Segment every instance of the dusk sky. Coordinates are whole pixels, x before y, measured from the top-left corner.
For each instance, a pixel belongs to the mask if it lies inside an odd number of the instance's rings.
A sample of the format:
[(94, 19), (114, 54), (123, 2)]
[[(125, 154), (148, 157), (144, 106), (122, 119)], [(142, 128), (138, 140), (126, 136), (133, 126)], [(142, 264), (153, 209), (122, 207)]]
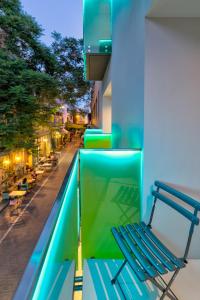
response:
[(21, 0), (24, 10), (31, 15), (36, 18), (37, 22), (41, 25), (44, 30), (45, 35), (42, 39), (45, 43), (49, 44), (51, 41), (51, 32), (55, 30), (65, 36), (72, 36), (78, 38), (82, 38), (82, 0)]

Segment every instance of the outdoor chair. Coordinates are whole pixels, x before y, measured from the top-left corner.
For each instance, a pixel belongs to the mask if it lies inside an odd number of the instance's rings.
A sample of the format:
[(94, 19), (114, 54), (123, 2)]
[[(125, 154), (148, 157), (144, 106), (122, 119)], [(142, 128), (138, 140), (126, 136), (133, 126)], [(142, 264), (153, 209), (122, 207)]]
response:
[[(162, 292), (160, 299), (164, 299), (165, 295), (172, 299), (178, 299), (171, 289), (172, 284), (180, 270), (185, 267), (187, 263), (187, 259), (195, 226), (199, 224), (198, 212), (200, 211), (200, 203), (190, 197), (159, 181), (155, 181), (156, 190), (152, 191), (152, 193), (154, 200), (149, 223), (145, 224), (144, 222), (126, 225), (126, 226), (113, 227), (111, 230), (114, 237), (119, 247), (125, 258), (125, 259), (114, 278), (112, 279), (111, 283), (115, 284), (119, 275), (126, 263), (128, 263), (134, 272), (138, 279), (142, 282), (149, 280)], [(178, 212), (183, 216), (190, 221), (190, 225), (188, 237), (183, 257), (179, 258), (174, 255), (156, 236), (152, 231), (152, 226), (151, 226), (155, 210), (157, 200), (160, 200)], [(161, 276), (169, 272), (174, 272), (168, 283)], [(191, 207), (193, 213), (180, 204), (181, 201)], [(175, 198), (179, 199), (179, 203), (175, 202)], [(160, 280), (162, 280), (162, 285)]]
[(2, 200), (5, 201), (9, 201), (10, 200), (9, 193), (7, 192), (3, 192), (2, 195)]
[(29, 189), (29, 187), (28, 183), (22, 184), (24, 183), (20, 184), (20, 190), (24, 191), (28, 191)]

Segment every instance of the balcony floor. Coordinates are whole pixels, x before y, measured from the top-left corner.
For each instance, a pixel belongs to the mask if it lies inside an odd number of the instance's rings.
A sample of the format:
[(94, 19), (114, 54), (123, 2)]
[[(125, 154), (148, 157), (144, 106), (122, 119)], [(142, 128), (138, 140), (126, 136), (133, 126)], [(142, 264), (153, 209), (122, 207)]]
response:
[[(119, 278), (119, 284), (112, 286), (110, 282), (111, 278), (115, 274), (122, 262), (122, 260), (110, 260), (90, 259), (84, 261), (83, 274), (84, 274), (83, 285), (83, 300), (116, 300), (120, 299), (133, 300), (155, 300), (159, 299), (160, 292), (154, 285), (149, 282), (145, 283), (140, 283), (127, 263)], [(172, 289), (178, 298), (180, 300), (186, 300), (190, 299), (195, 300), (199, 300), (200, 290), (199, 280), (200, 278), (200, 260), (190, 260), (189, 263), (185, 269), (181, 270), (172, 287)], [(167, 280), (171, 274), (166, 274), (165, 279)], [(166, 296), (165, 300), (169, 299)]]

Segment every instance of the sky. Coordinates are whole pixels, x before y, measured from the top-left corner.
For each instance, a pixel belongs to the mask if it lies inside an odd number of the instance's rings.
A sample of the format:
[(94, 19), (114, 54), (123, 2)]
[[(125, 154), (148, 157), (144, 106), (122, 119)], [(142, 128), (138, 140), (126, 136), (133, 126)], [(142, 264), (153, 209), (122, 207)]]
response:
[(41, 25), (44, 30), (44, 36), (42, 37), (42, 41), (47, 44), (51, 44), (51, 32), (55, 31), (59, 32), (64, 36), (74, 37), (78, 38), (82, 38), (83, 33), (82, 32), (82, 0), (21, 0), (22, 5), (25, 11), (34, 17), (35, 17), (39, 25)]

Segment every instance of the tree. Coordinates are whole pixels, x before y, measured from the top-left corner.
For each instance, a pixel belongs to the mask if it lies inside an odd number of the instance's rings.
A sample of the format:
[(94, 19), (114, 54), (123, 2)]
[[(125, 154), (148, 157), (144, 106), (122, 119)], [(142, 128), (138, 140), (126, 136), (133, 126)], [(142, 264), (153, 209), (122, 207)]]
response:
[(90, 100), (91, 87), (90, 82), (84, 79), (84, 70), (83, 47), (83, 40), (67, 37), (63, 37), (57, 32), (52, 32), (53, 42), (51, 46), (52, 52), (55, 56), (57, 61), (57, 68), (56, 77), (59, 82), (59, 92), (60, 98), (66, 102), (72, 110), (77, 108), (84, 110), (88, 108), (89, 98)]
[(27, 68), (26, 64), (22, 59), (16, 58), (12, 58), (2, 50), (0, 50), (0, 147), (8, 149), (25, 148), (29, 149), (34, 147), (35, 134), (36, 128), (40, 125), (44, 125), (48, 123), (49, 115), (53, 111), (56, 106), (55, 102), (48, 99), (54, 99), (57, 94), (57, 88), (54, 79), (49, 76), (45, 73), (37, 72)]
[(74, 109), (78, 107), (83, 110), (86, 109), (84, 105), (90, 99), (90, 83), (84, 80), (83, 53), (83, 41), (72, 38), (63, 38), (59, 33), (53, 32), (53, 42), (50, 48), (41, 43), (40, 38), (42, 34), (42, 29), (37, 23), (35, 19), (23, 11), (19, 0), (0, 0), (0, 29), (2, 38), (0, 53), (0, 145), (1, 149), (11, 149), (22, 148), (33, 149), (38, 125), (49, 125), (49, 118), (51, 114), (56, 112), (58, 105), (57, 99), (63, 100), (67, 103)]
[(27, 66), (34, 70), (46, 72), (51, 75), (54, 75), (56, 61), (55, 57), (47, 46), (43, 45), (39, 40), (42, 34), (43, 30), (37, 23), (35, 19), (23, 11), (19, 0), (0, 0), (0, 28), (5, 32), (6, 38), (5, 42), (6, 46), (6, 50), (10, 53), (15, 56), (23, 59), (27, 64)]
[(54, 56), (48, 48), (39, 42), (39, 38), (42, 33), (41, 29), (33, 18), (23, 12), (19, 0), (1, 0), (0, 5), (0, 27), (4, 34), (5, 39), (3, 46), (0, 50), (0, 145), (2, 149), (7, 149), (26, 148), (30, 149), (34, 147), (36, 129), (39, 125), (48, 123), (49, 116), (55, 108), (56, 104), (55, 100), (58, 94), (58, 83), (54, 76), (57, 62)]

